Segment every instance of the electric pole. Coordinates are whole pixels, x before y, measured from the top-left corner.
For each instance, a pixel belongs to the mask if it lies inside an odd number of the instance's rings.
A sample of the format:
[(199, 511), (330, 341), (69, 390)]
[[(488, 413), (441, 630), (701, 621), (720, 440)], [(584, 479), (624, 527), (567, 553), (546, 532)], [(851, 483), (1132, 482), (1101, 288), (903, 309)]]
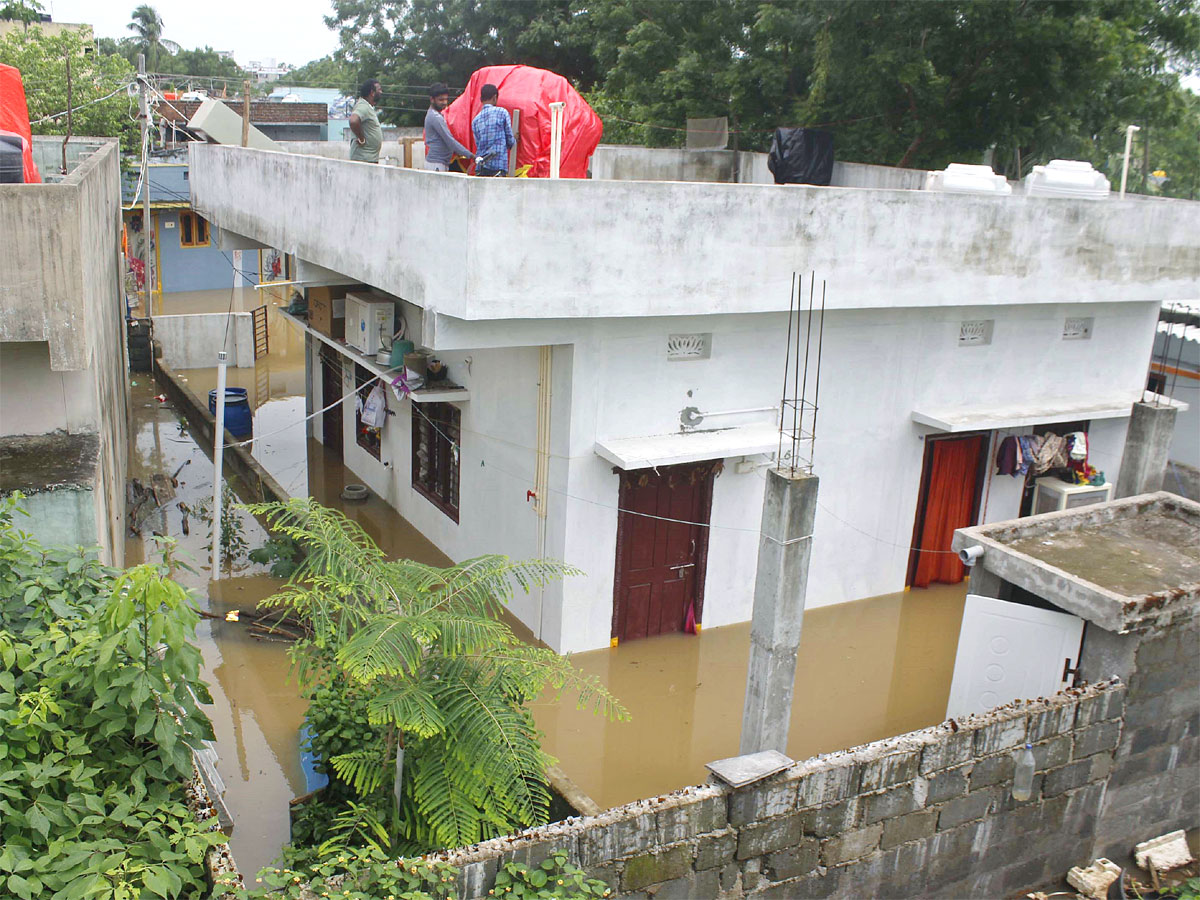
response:
[[(139, 54), (138, 63), (139, 100), (144, 173), (143, 178), (143, 245), (145, 250), (144, 261), (145, 313), (151, 321), (151, 336), (153, 332), (152, 299), (154, 274), (152, 241), (153, 227), (151, 217), (151, 192), (149, 166), (149, 142), (150, 110), (147, 79), (144, 54)], [(153, 345), (151, 337), (151, 366), (153, 370)]]

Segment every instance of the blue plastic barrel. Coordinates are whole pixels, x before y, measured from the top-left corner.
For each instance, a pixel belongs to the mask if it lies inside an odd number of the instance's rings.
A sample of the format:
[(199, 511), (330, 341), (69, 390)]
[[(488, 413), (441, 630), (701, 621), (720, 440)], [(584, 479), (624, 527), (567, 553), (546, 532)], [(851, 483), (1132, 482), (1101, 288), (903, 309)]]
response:
[[(234, 437), (247, 437), (252, 435), (253, 429), (252, 413), (248, 402), (247, 389), (234, 387), (225, 389), (225, 427)], [(208, 397), (209, 409), (211, 413), (216, 414), (217, 390), (210, 390)]]

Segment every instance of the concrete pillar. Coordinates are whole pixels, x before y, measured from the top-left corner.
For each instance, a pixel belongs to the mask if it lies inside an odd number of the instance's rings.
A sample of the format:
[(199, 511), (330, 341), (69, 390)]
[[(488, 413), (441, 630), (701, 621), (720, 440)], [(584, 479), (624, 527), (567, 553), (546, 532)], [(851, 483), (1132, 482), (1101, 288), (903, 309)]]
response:
[(1172, 440), (1177, 410), (1171, 406), (1157, 406), (1143, 402), (1138, 402), (1133, 405), (1114, 496), (1118, 499), (1162, 489), (1170, 445)]
[(740, 749), (742, 755), (768, 750), (786, 752), (798, 650), (801, 635), (819, 480), (816, 476), (799, 473), (794, 475), (772, 470), (767, 472), (754, 596), (749, 663)]
[(986, 569), (983, 563), (979, 562), (968, 569), (969, 574), (968, 593), (994, 599), (1004, 599), (1001, 595), (1004, 582), (997, 574)]

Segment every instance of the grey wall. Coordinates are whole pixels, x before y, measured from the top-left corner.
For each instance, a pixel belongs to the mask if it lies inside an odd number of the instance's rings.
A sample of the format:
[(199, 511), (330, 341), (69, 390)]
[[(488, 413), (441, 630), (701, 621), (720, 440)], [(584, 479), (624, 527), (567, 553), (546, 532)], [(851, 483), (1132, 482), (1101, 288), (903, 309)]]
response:
[[(123, 298), (119, 283), (120, 181), (117, 142), (80, 138), (79, 164), (56, 184), (0, 186), (0, 235), (4, 235), (5, 251), (0, 256), (0, 354), (10, 342), (47, 344), (50, 371), (62, 375), (74, 388), (62, 422), (37, 421), (39, 430), (48, 426), (72, 433), (97, 433), (100, 438), (100, 473), (95, 492), (102, 520), (109, 524), (98, 536), (106, 560), (118, 564), (123, 560), (124, 516), (128, 415)], [(18, 385), (28, 396), (6, 398), (6, 407), (37, 402), (50, 384)], [(61, 149), (61, 139), (34, 138), (39, 153)], [(6, 422), (4, 432), (15, 433)]]
[[(1070, 866), (1088, 861), (1116, 752), (1121, 755), (1126, 688), (1120, 683), (1103, 683), (795, 764), (778, 776), (737, 791), (715, 783), (620, 807), (597, 816), (565, 821), (445, 855), (461, 868), (462, 897), (486, 896), (500, 863), (511, 858), (536, 865), (554, 849), (565, 849), (572, 860), (608, 882), (622, 897), (935, 897), (1006, 896), (1059, 879)], [(1013, 753), (1027, 741), (1033, 744), (1037, 768), (1031, 800), (1018, 803), (1012, 799)], [(1158, 832), (1135, 816), (1112, 816), (1110, 837), (1128, 845)], [(1145, 765), (1182, 782), (1192, 773), (1182, 760), (1161, 756)], [(1184, 817), (1174, 827), (1197, 824)]]

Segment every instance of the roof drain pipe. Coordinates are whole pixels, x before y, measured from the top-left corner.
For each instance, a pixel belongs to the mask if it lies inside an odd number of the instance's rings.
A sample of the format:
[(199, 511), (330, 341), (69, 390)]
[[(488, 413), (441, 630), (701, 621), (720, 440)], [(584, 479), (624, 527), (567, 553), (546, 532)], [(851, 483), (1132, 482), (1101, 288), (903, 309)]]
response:
[[(534, 494), (534, 509), (537, 516), (537, 559), (546, 559), (548, 491), (548, 471), (550, 455), (551, 417), (552, 346), (544, 345), (539, 348), (537, 428)], [(544, 603), (546, 589), (543, 583), (539, 588), (539, 601), (537, 638), (541, 641), (544, 622)]]
[(565, 102), (560, 101), (549, 103), (551, 115), (550, 169), (549, 176), (552, 180), (560, 178), (560, 173), (564, 128)]

